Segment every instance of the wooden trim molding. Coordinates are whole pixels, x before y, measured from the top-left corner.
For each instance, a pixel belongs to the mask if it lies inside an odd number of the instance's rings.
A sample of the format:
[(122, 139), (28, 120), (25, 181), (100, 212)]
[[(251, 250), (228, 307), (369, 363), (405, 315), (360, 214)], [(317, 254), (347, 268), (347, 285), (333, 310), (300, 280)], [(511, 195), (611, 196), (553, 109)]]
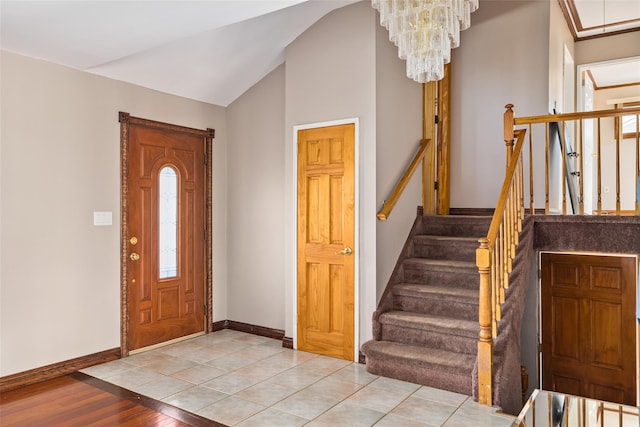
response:
[(65, 375), (95, 365), (119, 359), (121, 353), (119, 347), (108, 350), (52, 364), (7, 376), (0, 378), (0, 393), (1, 393), (31, 384)]
[(224, 320), (220, 321), (217, 321), (211, 324), (211, 331), (214, 332), (220, 331), (224, 329), (229, 329), (229, 321), (228, 320)]
[(281, 340), (284, 338), (284, 330), (275, 329), (261, 326), (255, 325), (234, 321), (228, 320), (228, 328), (233, 330), (252, 334), (266, 337)]
[(120, 214), (121, 220), (121, 227), (120, 234), (121, 242), (120, 265), (121, 273), (120, 278), (121, 284), (120, 288), (121, 302), (121, 332), (120, 341), (121, 357), (126, 357), (128, 353), (129, 319), (128, 280), (127, 243), (121, 243), (127, 241), (129, 233), (128, 228), (128, 221), (129, 199), (128, 193), (129, 185), (128, 181), (129, 161), (128, 155), (129, 151), (129, 123), (130, 115), (127, 113), (119, 112), (121, 151), (120, 155), (121, 171), (121, 210)]
[(213, 278), (212, 274), (213, 266), (212, 260), (213, 256), (213, 193), (212, 189), (213, 185), (213, 174), (212, 167), (213, 163), (212, 154), (213, 139), (215, 138), (215, 130), (208, 127), (205, 139), (205, 155), (206, 159), (205, 172), (206, 176), (205, 195), (206, 210), (205, 214), (206, 218), (206, 227), (205, 261), (206, 267), (205, 276), (206, 280), (205, 299), (205, 317), (206, 333), (213, 332), (210, 328), (213, 317)]
[(293, 343), (293, 339), (292, 337), (288, 337), (284, 336), (282, 340), (282, 346), (283, 348), (292, 349), (294, 348)]
[(223, 320), (212, 323), (211, 328), (212, 332), (220, 331), (224, 329), (228, 329), (274, 339), (281, 340), (284, 348), (293, 349), (293, 339), (289, 337), (285, 337), (285, 333), (284, 330), (277, 329), (230, 320)]
[(75, 380), (85, 383), (102, 391), (143, 406), (158, 413), (160, 413), (193, 426), (212, 427), (226, 427), (225, 425), (217, 422), (189, 412), (177, 407), (165, 403), (159, 400), (154, 399), (126, 389), (116, 385), (88, 375), (78, 372), (68, 375)]

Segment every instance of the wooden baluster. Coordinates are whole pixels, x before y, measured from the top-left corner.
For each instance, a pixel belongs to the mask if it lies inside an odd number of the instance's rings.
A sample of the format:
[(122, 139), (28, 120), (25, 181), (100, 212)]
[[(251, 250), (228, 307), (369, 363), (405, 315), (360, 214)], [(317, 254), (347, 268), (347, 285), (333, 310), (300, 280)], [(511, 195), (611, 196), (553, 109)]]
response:
[(500, 303), (504, 302), (504, 291), (508, 286), (508, 277), (509, 255), (510, 239), (508, 222), (507, 221), (507, 212), (505, 212), (503, 218), (503, 229), (504, 233), (503, 238), (503, 249), (502, 258), (503, 268), (502, 275), (503, 273), (502, 281), (502, 285), (500, 289)]
[[(516, 170), (514, 179), (513, 184), (513, 192), (512, 190), (513, 199), (511, 203), (512, 207), (512, 218), (513, 240), (512, 245), (514, 253), (519, 240), (518, 229), (518, 224), (519, 216), (518, 207), (520, 199), (519, 188), (520, 186), (519, 181), (518, 170)], [(519, 165), (519, 158), (518, 163)]]
[[(507, 249), (506, 254), (507, 256), (505, 260), (507, 263), (507, 269), (505, 273), (504, 283), (505, 283), (504, 289), (507, 289), (509, 286), (509, 273), (511, 273), (511, 255), (514, 251), (513, 240), (513, 222), (511, 218), (507, 218), (508, 223), (507, 224), (508, 227), (507, 230), (509, 238), (507, 241)], [(509, 203), (508, 199), (506, 203)]]
[(521, 232), (522, 230), (522, 222), (525, 216), (524, 193), (525, 188), (524, 179), (524, 156), (521, 156), (519, 163), (519, 174), (521, 183), (520, 184), (520, 191), (521, 197), (518, 209), (520, 214), (519, 217), (518, 231)]
[(636, 145), (635, 149), (636, 153), (636, 215), (640, 215), (640, 114), (636, 114), (636, 128), (635, 133)]
[(492, 321), (492, 336), (495, 337), (497, 336), (497, 318), (498, 314), (496, 312), (496, 299), (498, 283), (498, 277), (496, 273), (496, 257), (499, 252), (499, 242), (495, 241), (492, 249), (493, 251), (491, 259), (491, 293), (492, 291), (491, 299)]
[(549, 156), (550, 158), (549, 149), (549, 124), (545, 122), (545, 215), (549, 215)]
[(530, 207), (530, 214), (535, 214), (534, 195), (534, 187), (533, 170), (534, 166), (533, 161), (532, 135), (532, 126), (533, 125), (529, 124), (529, 181), (530, 201), (529, 199)]
[(508, 169), (510, 163), (513, 150), (514, 142), (514, 119), (513, 104), (508, 104), (504, 107), (507, 109), (504, 114), (504, 139), (506, 147), (506, 168)]
[(507, 235), (508, 236), (506, 254), (508, 259), (510, 258), (511, 248), (513, 244), (513, 220), (512, 222), (513, 214), (512, 210), (513, 190), (513, 180), (507, 194), (507, 198), (505, 202), (506, 214), (507, 214), (505, 222), (506, 223)]
[(602, 189), (601, 180), (601, 120), (598, 116), (597, 123), (598, 127), (597, 142), (597, 210), (599, 215), (602, 214), (602, 204), (601, 193)]
[(579, 173), (578, 177), (580, 185), (579, 186), (579, 214), (584, 216), (584, 197), (583, 184), (585, 175), (584, 174), (584, 166), (583, 143), (583, 122), (581, 118), (579, 121), (579, 133), (578, 156), (578, 167)]
[(616, 196), (616, 215), (620, 216), (620, 141), (622, 137), (622, 116), (619, 116), (615, 119), (618, 120), (618, 127), (616, 135)]
[(504, 239), (505, 241), (504, 225), (505, 224), (501, 223), (498, 232), (498, 242), (500, 249), (498, 261), (498, 275), (500, 276), (498, 280), (498, 287), (496, 295), (496, 304), (498, 304), (500, 300), (500, 290), (504, 285)]
[(492, 406), (492, 383), (493, 361), (493, 344), (491, 310), (491, 287), (490, 278), (491, 252), (489, 246), (489, 242), (485, 237), (479, 240), (480, 246), (476, 251), (476, 264), (478, 268), (480, 276), (479, 305), (479, 324), (480, 328), (478, 346), (478, 402), (483, 405)]
[(565, 134), (565, 122), (561, 120), (560, 124), (561, 130), (560, 129), (561, 151), (561, 163), (562, 167), (561, 171), (562, 193), (562, 215), (566, 215), (566, 191), (567, 187), (566, 170), (566, 165)]

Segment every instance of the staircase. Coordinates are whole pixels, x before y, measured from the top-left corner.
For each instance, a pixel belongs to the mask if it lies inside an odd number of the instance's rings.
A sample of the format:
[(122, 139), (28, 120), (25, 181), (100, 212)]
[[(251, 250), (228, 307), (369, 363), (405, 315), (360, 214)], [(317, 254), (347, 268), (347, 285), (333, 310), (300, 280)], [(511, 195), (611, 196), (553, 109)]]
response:
[(479, 238), (486, 236), (492, 217), (470, 216), (423, 216), (419, 213), (390, 280), (373, 317), (373, 339), (363, 344), (362, 351), (366, 357), (367, 370), (371, 373), (421, 384), (472, 396), (472, 373), (476, 359), (479, 328), (478, 324), (479, 276), (475, 261), (475, 254)]

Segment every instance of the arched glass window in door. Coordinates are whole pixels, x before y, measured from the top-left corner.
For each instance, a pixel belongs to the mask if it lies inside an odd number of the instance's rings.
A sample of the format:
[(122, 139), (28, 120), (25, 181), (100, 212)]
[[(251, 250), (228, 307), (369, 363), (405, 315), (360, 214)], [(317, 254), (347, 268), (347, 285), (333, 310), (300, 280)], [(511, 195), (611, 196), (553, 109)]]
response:
[(178, 273), (177, 264), (177, 252), (178, 230), (177, 226), (178, 204), (178, 177), (174, 167), (166, 166), (161, 169), (159, 176), (159, 279), (176, 277)]

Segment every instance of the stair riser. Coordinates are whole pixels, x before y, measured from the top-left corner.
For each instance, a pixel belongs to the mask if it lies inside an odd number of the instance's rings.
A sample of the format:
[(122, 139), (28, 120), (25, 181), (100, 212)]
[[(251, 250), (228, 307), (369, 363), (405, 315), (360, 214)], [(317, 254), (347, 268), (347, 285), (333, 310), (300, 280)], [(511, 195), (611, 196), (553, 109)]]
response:
[(423, 217), (423, 229), (422, 233), (426, 235), (451, 236), (460, 237), (478, 237), (478, 238), (486, 236), (490, 223), (490, 219), (466, 219), (463, 221), (449, 218), (445, 218), (433, 220), (428, 217)]
[(479, 245), (475, 242), (457, 242), (453, 243), (448, 241), (428, 240), (416, 240), (414, 243), (414, 257), (419, 258), (426, 258), (444, 260), (462, 261), (475, 262), (476, 250)]
[(423, 298), (399, 295), (394, 295), (394, 309), (401, 311), (414, 312), (465, 320), (478, 320), (478, 303), (469, 303), (431, 298)]
[(366, 365), (367, 371), (373, 374), (394, 378), (435, 388), (450, 391), (467, 395), (472, 395), (472, 377), (470, 372), (449, 373), (437, 368), (431, 368), (406, 364), (400, 359), (379, 359), (371, 360), (367, 358)]
[(464, 337), (419, 329), (415, 329), (396, 325), (386, 324), (382, 324), (382, 333), (381, 340), (434, 348), (442, 350), (473, 355), (477, 355), (477, 338)]
[(405, 265), (403, 269), (404, 273), (404, 282), (438, 286), (447, 286), (470, 289), (479, 289), (479, 273), (466, 270), (460, 271), (436, 270), (425, 268), (409, 266)]

